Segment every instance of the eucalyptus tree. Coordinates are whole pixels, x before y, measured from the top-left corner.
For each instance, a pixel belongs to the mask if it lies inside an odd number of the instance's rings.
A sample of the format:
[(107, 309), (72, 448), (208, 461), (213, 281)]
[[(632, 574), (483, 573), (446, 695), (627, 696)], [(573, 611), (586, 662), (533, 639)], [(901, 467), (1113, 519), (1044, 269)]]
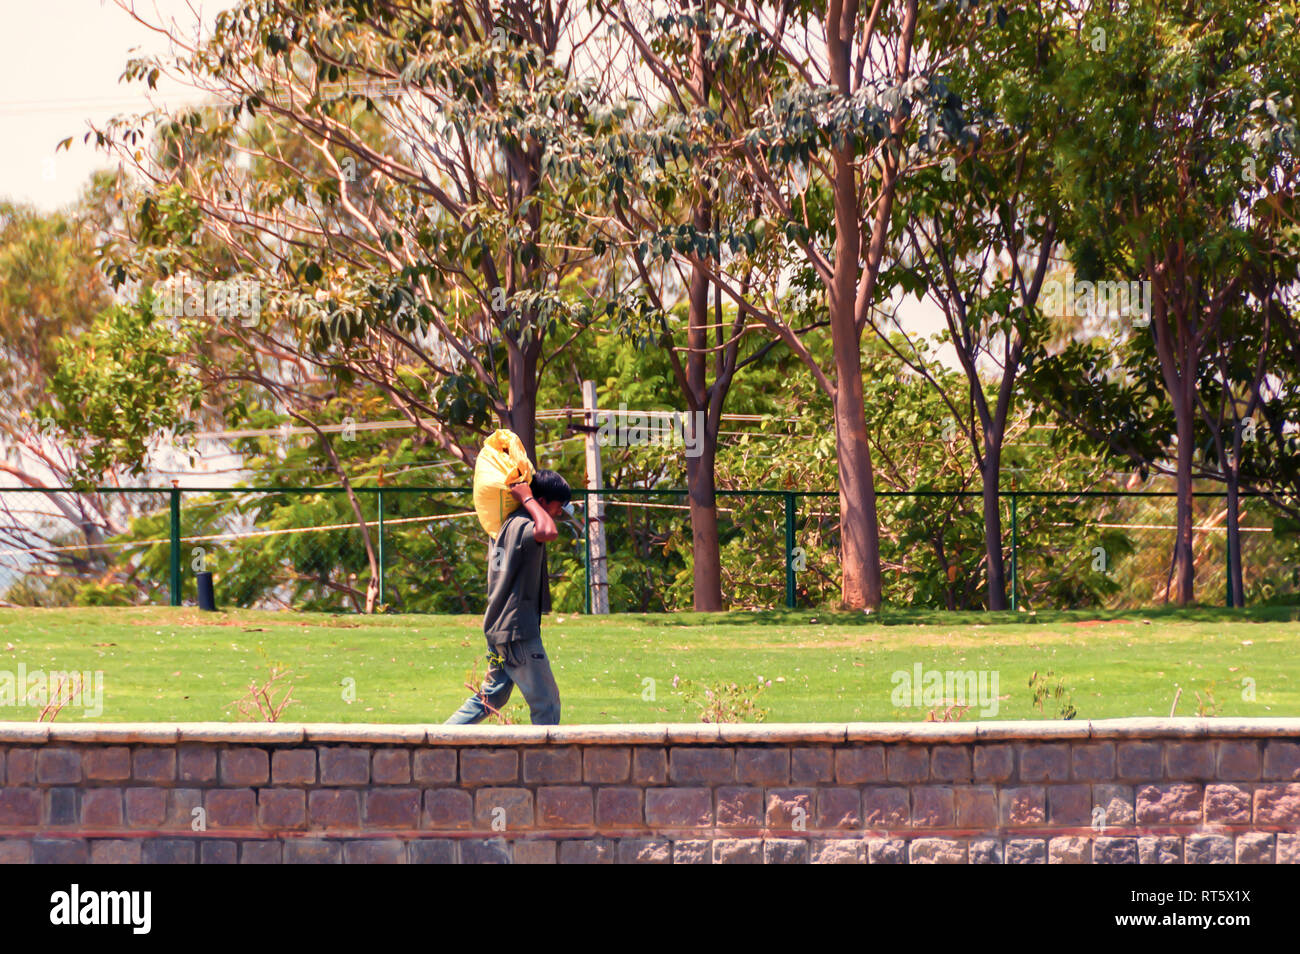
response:
[(689, 418), (692, 450), (685, 458), (692, 533), (694, 609), (704, 612), (723, 608), (716, 472), (722, 414), (737, 373), (766, 357), (778, 343), (744, 310), (724, 298), (717, 274), (732, 277), (736, 291), (749, 301), (753, 289), (770, 282), (781, 260), (779, 243), (746, 226), (761, 216), (750, 171), (736, 158), (734, 132), (751, 126), (771, 69), (777, 65), (776, 47), (745, 27), (739, 14), (712, 0), (679, 4), (666, 11), (653, 4), (594, 2), (600, 16), (613, 25), (621, 42), (619, 61), (627, 136), (590, 153), (594, 177), (608, 200), (599, 209), (602, 231), (617, 248), (634, 285), (628, 290), (639, 302), (634, 321), (623, 322), (622, 332), (663, 348)]
[[(141, 496), (66, 489), (85, 477), (82, 457), (89, 430), (79, 407), (68, 408), (69, 427), (64, 427), (64, 407), (55, 397), (68, 342), (81, 341), (89, 359), (108, 366), (113, 359), (88, 347), (104, 312), (112, 303), (109, 287), (96, 264), (95, 241), (121, 213), (121, 184), (108, 174), (95, 174), (75, 203), (48, 214), (17, 203), (0, 202), (0, 389), (5, 399), (0, 405), (0, 487), (23, 487), (24, 493), (0, 492), (0, 576), (8, 576), (12, 584), (0, 599), (38, 603), (67, 601), (72, 581), (102, 577), (109, 554), (104, 541), (125, 530), (131, 520), (155, 502)], [(128, 468), (110, 467), (100, 474), (106, 484), (123, 484), (132, 477)]]
[[(152, 259), (201, 278), (239, 276), (256, 284), (260, 314), (216, 323), (210, 333), (232, 337), (249, 357), (243, 370), (262, 383), (277, 384), (268, 367), (293, 368), (340, 386), (363, 380), (388, 395), (394, 407), (436, 446), (458, 459), (472, 461), (480, 437), (494, 420), (516, 432), (534, 450), (537, 380), (549, 359), (601, 311), (591, 276), (595, 259), (576, 210), (587, 199), (574, 152), (612, 124), (601, 104), (600, 73), (592, 66), (585, 15), (562, 0), (413, 4), (373, 0), (244, 0), (216, 17), (210, 32), (196, 40), (165, 23), (174, 53), (130, 61), (124, 77), (154, 85), (164, 73), (180, 77), (206, 96), (203, 105), (117, 120), (96, 131), (97, 142), (116, 151), (155, 187), (153, 235), (133, 235), (134, 242), (167, 250)], [(212, 256), (186, 256), (198, 233), (221, 244), (227, 256), (217, 275), (202, 273)], [(297, 388), (285, 383), (277, 396), (292, 406)], [(153, 130), (155, 149), (140, 148)], [(163, 217), (165, 199), (179, 214)]]
[[(1181, 7), (1145, 0), (1122, 7), (1094, 3), (1081, 10), (1073, 39), (1060, 45), (1061, 65), (1049, 90), (1059, 124), (1053, 147), (1055, 180), (1068, 215), (1061, 234), (1079, 278), (1143, 283), (1151, 301), (1120, 346), (1099, 343), (1095, 330), (1079, 328), (1071, 345), (1044, 361), (1039, 381), (1077, 425), (1175, 478), (1178, 526), (1170, 564), (1172, 589), (1181, 604), (1194, 600), (1193, 489), (1206, 374), (1229, 316), (1249, 303), (1251, 283), (1295, 252), (1296, 122), (1292, 99), (1300, 74), (1297, 3), (1219, 1)], [(1150, 457), (1155, 448), (1170, 453), (1172, 463)], [(1152, 408), (1145, 421), (1133, 408)]]
[[(832, 400), (838, 466), (842, 602), (849, 607), (876, 608), (881, 604), (882, 584), (875, 488), (864, 406), (861, 338), (869, 312), (883, 293), (879, 281), (897, 192), (908, 170), (934, 159), (933, 153), (965, 130), (956, 102), (938, 77), (951, 48), (947, 41), (922, 56), (914, 55), (918, 2), (877, 2), (869, 8), (853, 0), (824, 3), (690, 5), (681, 14), (707, 33), (710, 48), (763, 68), (765, 82), (736, 89), (685, 82), (676, 85), (685, 106), (717, 126), (711, 133), (732, 163), (731, 177), (752, 192), (752, 206), (721, 236), (734, 250), (745, 246), (747, 254), (727, 258), (717, 255), (719, 236), (711, 229), (680, 225), (652, 231), (642, 244), (650, 254), (690, 253), (692, 265), (748, 324), (757, 325), (799, 357)], [(632, 38), (641, 65), (656, 76), (662, 69), (665, 27), (674, 21), (619, 2), (600, 5)], [(803, 340), (804, 331), (829, 325), (834, 348), (824, 361)], [(774, 252), (761, 256), (763, 268), (754, 268), (755, 251), (771, 242)], [(957, 36), (962, 12), (953, 10), (948, 22)]]
[[(1000, 492), (1006, 439), (1025, 364), (1031, 362), (1052, 323), (1039, 306), (1044, 284), (1059, 252), (1057, 237), (1060, 212), (1054, 195), (1050, 155), (1053, 121), (1044, 109), (1043, 80), (1050, 74), (1052, 50), (1065, 26), (1062, 14), (1067, 2), (1053, 4), (1009, 4), (981, 20), (973, 16), (970, 42), (956, 51), (945, 76), (975, 129), (956, 153), (918, 172), (901, 196), (895, 253), (887, 264), (882, 280), (899, 294), (894, 307), (869, 311), (867, 323), (906, 366), (937, 389), (951, 416), (946, 433), (959, 434), (969, 446), (981, 479), (988, 609), (1007, 609)], [(954, 350), (962, 373), (960, 394), (933, 374), (926, 345), (905, 327), (899, 314), (911, 294), (938, 307), (944, 322), (943, 342)], [(945, 25), (942, 15), (926, 10), (918, 27), (922, 43)]]
[(1274, 303), (1251, 296), (1228, 309), (1216, 327), (1197, 390), (1197, 407), (1207, 439), (1198, 441), (1202, 451), (1199, 463), (1207, 476), (1225, 483), (1225, 526), (1227, 538), (1227, 590), (1229, 606), (1245, 606), (1241, 521), (1243, 488), (1261, 491), (1271, 503), (1295, 519), (1300, 517), (1300, 464), (1295, 453), (1296, 436), (1285, 431), (1295, 417), (1297, 373), (1278, 374), (1275, 369), (1284, 368), (1287, 359)]
[[(590, 23), (564, 0), (518, 0), (408, 4), (383, 0), (241, 0), (195, 39), (173, 24), (152, 24), (172, 41), (169, 55), (131, 60), (123, 76), (153, 86), (165, 74), (187, 82), (207, 98), (198, 106), (114, 120), (93, 135), (144, 176), (155, 193), (140, 206), (135, 233), (119, 246), (115, 279), (232, 280), (239, 282), (238, 307), (198, 308), (196, 332), (216, 351), (239, 358), (204, 362), (204, 375), (214, 383), (264, 391), (283, 412), (314, 428), (313, 414), (335, 391), (359, 382), (376, 388), (436, 448), (469, 463), (494, 421), (515, 431), (534, 455), (537, 383), (548, 362), (600, 313), (597, 261), (577, 211), (588, 198), (576, 151), (613, 127), (589, 50)], [(372, 563), (370, 607), (379, 573), (365, 518), (327, 434), (315, 429), (349, 496)], [(118, 2), (142, 20), (132, 0)]]

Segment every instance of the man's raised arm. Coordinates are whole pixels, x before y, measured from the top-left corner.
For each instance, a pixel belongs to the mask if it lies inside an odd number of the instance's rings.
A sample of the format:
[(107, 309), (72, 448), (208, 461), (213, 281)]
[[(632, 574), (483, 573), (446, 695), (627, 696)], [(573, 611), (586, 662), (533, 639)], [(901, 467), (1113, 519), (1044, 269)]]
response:
[(534, 538), (538, 543), (544, 543), (557, 539), (559, 535), (558, 530), (553, 520), (539, 501), (533, 498), (529, 483), (520, 483), (511, 487), (510, 491), (525, 508), (528, 513), (533, 519), (535, 525)]

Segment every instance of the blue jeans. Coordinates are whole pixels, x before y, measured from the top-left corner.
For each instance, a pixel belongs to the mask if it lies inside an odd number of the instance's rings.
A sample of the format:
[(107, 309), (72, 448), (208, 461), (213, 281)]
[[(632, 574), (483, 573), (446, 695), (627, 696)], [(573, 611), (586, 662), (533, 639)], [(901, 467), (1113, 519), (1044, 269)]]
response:
[[(502, 661), (491, 665), (478, 692), (470, 696), (445, 724), (473, 724), (482, 721), (493, 710), (500, 711), (509, 699), (514, 685), (518, 686), (529, 706), (532, 724), (553, 725), (559, 723), (561, 707), (559, 693), (541, 638), (532, 639), (509, 642), (496, 649)], [(493, 648), (489, 645), (489, 659)]]

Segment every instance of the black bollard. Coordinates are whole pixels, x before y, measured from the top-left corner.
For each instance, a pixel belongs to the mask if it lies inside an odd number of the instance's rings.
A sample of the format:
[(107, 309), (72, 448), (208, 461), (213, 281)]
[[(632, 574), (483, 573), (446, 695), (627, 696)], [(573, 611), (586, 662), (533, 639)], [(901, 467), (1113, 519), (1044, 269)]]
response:
[(216, 611), (213, 572), (197, 572), (198, 605), (200, 610), (207, 611)]

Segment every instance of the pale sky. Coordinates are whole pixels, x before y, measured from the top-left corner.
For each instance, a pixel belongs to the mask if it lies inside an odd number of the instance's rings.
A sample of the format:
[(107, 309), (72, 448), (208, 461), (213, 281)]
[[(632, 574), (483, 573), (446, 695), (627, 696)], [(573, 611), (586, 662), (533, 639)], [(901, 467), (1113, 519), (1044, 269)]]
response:
[[(51, 211), (74, 201), (93, 169), (117, 167), (108, 156), (81, 142), (91, 120), (102, 122), (113, 116), (151, 109), (144, 84), (118, 82), (129, 57), (166, 51), (165, 41), (133, 20), (114, 0), (0, 0), (4, 25), (0, 37), (0, 196)], [(138, 9), (151, 20), (173, 18), (181, 24), (193, 23), (198, 10), (208, 22), (218, 11), (234, 4), (232, 0), (137, 0)], [(194, 98), (192, 93), (160, 82), (159, 91), (152, 94), (160, 104), (178, 104)], [(55, 153), (56, 143), (69, 136), (75, 137), (70, 151)]]

